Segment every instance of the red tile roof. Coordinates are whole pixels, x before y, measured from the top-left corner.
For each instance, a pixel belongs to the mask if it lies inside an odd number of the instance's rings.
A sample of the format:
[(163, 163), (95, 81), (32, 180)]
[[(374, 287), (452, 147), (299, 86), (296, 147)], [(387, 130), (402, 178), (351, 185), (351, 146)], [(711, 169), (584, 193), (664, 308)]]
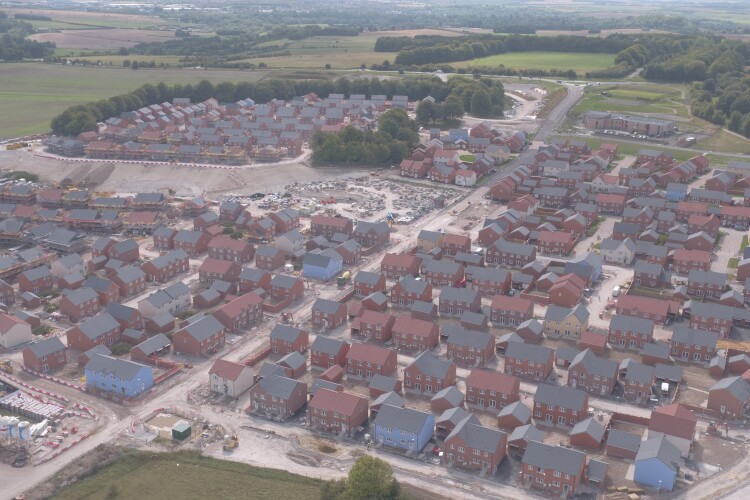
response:
[(324, 388), (319, 388), (310, 402), (309, 405), (311, 409), (318, 409), (335, 412), (341, 414), (349, 416), (353, 415), (358, 405), (362, 400), (367, 401), (366, 398), (346, 392), (339, 392)]
[(510, 394), (520, 382), (516, 377), (498, 372), (482, 369), (473, 369), (466, 380), (466, 386), (489, 390), (493, 390), (499, 393)]
[(241, 373), (246, 367), (245, 365), (233, 362), (223, 359), (217, 359), (209, 372), (209, 375), (216, 374), (220, 377), (229, 380), (237, 380)]

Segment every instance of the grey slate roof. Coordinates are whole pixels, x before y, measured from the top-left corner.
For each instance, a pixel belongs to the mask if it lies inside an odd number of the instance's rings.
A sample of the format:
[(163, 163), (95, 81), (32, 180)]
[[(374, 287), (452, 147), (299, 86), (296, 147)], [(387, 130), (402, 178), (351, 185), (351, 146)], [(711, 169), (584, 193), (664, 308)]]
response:
[(298, 337), (302, 330), (289, 325), (277, 324), (270, 333), (270, 339), (276, 339), (283, 340), (289, 342), (294, 342)]
[(650, 366), (635, 362), (631, 362), (627, 367), (625, 378), (627, 380), (652, 385), (655, 375), (655, 369)]
[(440, 416), (436, 418), (436, 425), (447, 422), (450, 422), (456, 425), (465, 418), (471, 415), (467, 411), (460, 407), (455, 407), (447, 410), (443, 412)]
[(583, 391), (563, 386), (557, 386), (541, 383), (538, 387), (534, 397), (534, 403), (539, 403), (577, 410), (584, 406), (584, 404), (587, 399), (587, 394)]
[(282, 376), (272, 374), (263, 378), (258, 384), (264, 391), (271, 396), (275, 396), (284, 400), (288, 400), (292, 395), (298, 385), (298, 381)]
[(166, 335), (160, 333), (146, 340), (135, 346), (139, 348), (144, 354), (148, 356), (165, 348), (170, 346), (172, 343)]
[(589, 316), (589, 311), (581, 304), (579, 304), (573, 308), (570, 308), (553, 305), (549, 305), (544, 319), (558, 322), (563, 320), (570, 315), (576, 316), (581, 322), (585, 322)]
[(201, 318), (200, 320), (199, 320), (186, 326), (183, 330), (188, 333), (194, 338), (199, 341), (207, 339), (219, 332), (223, 331), (223, 325), (212, 315)]
[(444, 325), (442, 333), (448, 335), (447, 339), (447, 343), (450, 344), (480, 348), (485, 348), (492, 339), (493, 335), (487, 332), (471, 331), (459, 326), (451, 325)]
[(607, 445), (611, 445), (623, 449), (635, 452), (637, 453), (641, 443), (641, 439), (638, 435), (617, 429), (610, 429), (608, 434)]
[(355, 276), (354, 281), (370, 285), (375, 285), (381, 279), (381, 274), (372, 272), (363, 271), (359, 271)]
[(537, 363), (545, 363), (549, 360), (550, 356), (554, 357), (552, 349), (543, 346), (518, 342), (509, 342), (505, 353), (506, 357), (516, 358), (531, 361)]
[(401, 430), (409, 433), (418, 434), (421, 432), (431, 414), (413, 409), (398, 407), (386, 404), (381, 407), (373, 423), (376, 426)]
[(679, 468), (680, 458), (681, 454), (679, 449), (670, 442), (666, 436), (662, 434), (658, 437), (645, 440), (641, 444), (635, 459), (637, 465), (638, 461), (656, 458), (676, 473)]
[(480, 295), (479, 291), (471, 288), (463, 288), (443, 287), (440, 293), (440, 300), (457, 301), (467, 303), (473, 303), (476, 298)]
[(617, 362), (613, 360), (597, 357), (590, 349), (586, 349), (575, 357), (571, 363), (570, 368), (571, 369), (580, 364), (584, 367), (589, 374), (616, 378), (618, 366)]
[(425, 289), (428, 285), (424, 280), (419, 280), (410, 275), (402, 277), (397, 284), (402, 288), (408, 293), (412, 293), (419, 294), (423, 293)]
[(120, 327), (120, 324), (108, 313), (104, 312), (79, 324), (78, 327), (89, 339), (95, 339), (107, 332)]
[(542, 443), (544, 436), (543, 431), (536, 428), (533, 424), (529, 423), (515, 428), (509, 436), (507, 441), (510, 442), (522, 440), (528, 443), (532, 441)]
[(617, 330), (625, 332), (631, 332), (650, 335), (653, 331), (654, 324), (651, 319), (616, 314), (612, 316), (610, 323), (610, 330)]
[(321, 352), (327, 354), (332, 354), (334, 355), (338, 353), (345, 342), (342, 340), (328, 337), (321, 335), (317, 335), (310, 348), (311, 352)]
[(382, 394), (378, 397), (372, 402), (371, 407), (382, 407), (389, 406), (400, 407), (402, 408), (404, 404), (404, 399), (399, 395), (395, 392), (391, 391)]
[(703, 330), (693, 329), (686, 326), (676, 326), (672, 336), (672, 342), (715, 348), (718, 340), (718, 335), (716, 332)]
[(448, 373), (452, 363), (446, 360), (439, 359), (429, 351), (424, 351), (416, 357), (412, 363), (408, 366), (414, 366), (419, 369), (419, 371), (428, 376), (444, 379)]
[(327, 314), (335, 314), (342, 307), (344, 307), (342, 303), (333, 300), (318, 298), (313, 305), (312, 310), (315, 311), (320, 311)]
[(709, 392), (719, 390), (727, 390), (739, 401), (746, 401), (750, 400), (750, 383), (738, 376), (722, 379), (712, 386)]
[(292, 351), (281, 358), (277, 363), (283, 366), (287, 366), (295, 371), (300, 368), (306, 367), (306, 357), (302, 354), (297, 351)]
[(65, 349), (66, 347), (58, 337), (54, 336), (32, 344), (28, 347), (37, 358), (40, 358)]
[(98, 294), (91, 288), (87, 287), (83, 287), (78, 289), (64, 292), (64, 297), (68, 299), (71, 303), (77, 306), (85, 303), (91, 300), (98, 300)]
[(608, 463), (593, 459), (590, 459), (586, 465), (585, 474), (584, 472), (586, 478), (596, 481), (602, 484), (606, 478), (606, 474), (608, 467)]
[(518, 419), (521, 422), (529, 422), (531, 418), (532, 412), (529, 408), (520, 401), (515, 402), (506, 406), (499, 412), (498, 417), (508, 416), (511, 415)]
[(683, 370), (681, 367), (674, 365), (669, 365), (661, 363), (657, 363), (655, 366), (655, 376), (657, 380), (665, 380), (677, 383), (682, 380), (683, 374)]
[(485, 427), (476, 423), (476, 417), (468, 416), (463, 419), (446, 438), (446, 442), (457, 436), (469, 447), (492, 453), (496, 451), (499, 444), (502, 440), (505, 433), (498, 430)]
[(449, 386), (436, 393), (431, 400), (436, 401), (441, 399), (445, 399), (447, 401), (452, 405), (456, 407), (460, 406), (464, 400), (464, 394), (455, 386)]
[(592, 417), (590, 417), (578, 422), (570, 431), (570, 436), (574, 436), (580, 434), (586, 434), (593, 438), (596, 442), (601, 442), (605, 433), (605, 427), (598, 421)]
[(94, 354), (86, 365), (86, 371), (90, 370), (97, 373), (109, 374), (118, 379), (123, 380), (133, 380), (141, 369), (145, 367), (152, 371), (152, 368), (142, 364), (127, 360), (120, 359), (105, 355), (99, 354)]
[(547, 445), (537, 441), (529, 441), (523, 456), (522, 463), (547, 469), (558, 471), (562, 473), (573, 475), (577, 475), (585, 463), (586, 455), (581, 452), (563, 447)]

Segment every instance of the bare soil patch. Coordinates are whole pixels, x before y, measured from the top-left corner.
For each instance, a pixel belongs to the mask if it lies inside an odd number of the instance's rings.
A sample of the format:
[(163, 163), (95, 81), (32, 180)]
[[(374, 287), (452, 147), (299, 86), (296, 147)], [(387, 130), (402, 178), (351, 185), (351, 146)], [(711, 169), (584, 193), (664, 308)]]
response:
[(174, 31), (156, 30), (110, 29), (92, 29), (88, 30), (64, 30), (60, 32), (48, 33), (40, 33), (32, 35), (28, 38), (40, 42), (54, 42), (58, 48), (83, 49), (98, 49), (102, 50), (115, 49), (122, 47), (130, 48), (140, 43), (164, 42), (174, 38)]

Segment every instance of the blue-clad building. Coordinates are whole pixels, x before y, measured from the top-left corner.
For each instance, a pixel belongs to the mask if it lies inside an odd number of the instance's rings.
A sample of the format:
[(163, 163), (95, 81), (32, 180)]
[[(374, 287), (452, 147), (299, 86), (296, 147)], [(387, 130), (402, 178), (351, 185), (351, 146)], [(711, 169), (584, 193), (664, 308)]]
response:
[(681, 453), (679, 449), (675, 446), (663, 434), (658, 437), (652, 438), (642, 442), (635, 459), (634, 481), (649, 486), (663, 490), (672, 491), (679, 470)]
[(343, 266), (343, 258), (319, 253), (306, 253), (303, 259), (303, 275), (308, 278), (326, 281), (337, 275), (341, 270)]
[(374, 421), (374, 435), (376, 443), (386, 446), (419, 452), (424, 448), (433, 436), (435, 427), (435, 420), (432, 414), (412, 409), (385, 404), (380, 409)]
[(85, 374), (87, 386), (128, 398), (135, 397), (149, 390), (154, 384), (153, 369), (149, 366), (144, 365), (132, 361), (124, 360), (101, 354), (94, 354), (86, 365)]

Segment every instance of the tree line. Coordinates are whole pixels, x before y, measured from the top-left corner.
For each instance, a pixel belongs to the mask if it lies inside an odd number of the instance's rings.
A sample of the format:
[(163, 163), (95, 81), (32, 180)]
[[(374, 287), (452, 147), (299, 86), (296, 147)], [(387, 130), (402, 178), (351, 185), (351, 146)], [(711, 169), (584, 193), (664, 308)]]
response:
[[(272, 79), (255, 82), (224, 82), (216, 84), (203, 80), (196, 84), (146, 84), (129, 93), (97, 101), (71, 106), (51, 120), (51, 128), (54, 135), (73, 136), (85, 131), (96, 130), (97, 123), (119, 115), (123, 112), (136, 110), (144, 106), (170, 101), (176, 97), (188, 97), (194, 102), (201, 102), (213, 97), (222, 103), (236, 102), (248, 98), (260, 103), (265, 103), (275, 98), (289, 100), (295, 96), (314, 93), (320, 96), (327, 96), (332, 93), (340, 93), (346, 96), (353, 94), (363, 94), (368, 98), (374, 95), (406, 95), (412, 101), (431, 96), (439, 102), (445, 101), (451, 93), (457, 93), (465, 103), (465, 107), (469, 110), (472, 94), (480, 88), (491, 94), (494, 106), (503, 101), (499, 98), (505, 94), (501, 83), (488, 80), (484, 82), (452, 77), (447, 83), (436, 77), (408, 77), (382, 80), (377, 78), (350, 80), (343, 78), (335, 80), (290, 80)], [(493, 83), (490, 88), (486, 83)]]
[(377, 131), (367, 130), (363, 131), (351, 126), (344, 127), (341, 132), (333, 133), (316, 132), (311, 143), (313, 153), (312, 158), (314, 163), (386, 164), (398, 164), (405, 158), (411, 148), (419, 142), (418, 129), (417, 123), (410, 119), (405, 111), (398, 109), (392, 109), (382, 114), (378, 122)]
[(746, 64), (750, 63), (750, 46), (743, 42), (724, 39), (720, 37), (707, 37), (703, 36), (692, 39), (687, 43), (676, 45), (673, 50), (653, 57), (644, 69), (644, 77), (650, 80), (665, 81), (685, 83), (713, 78), (726, 73), (742, 72)]
[(34, 32), (33, 25), (19, 20), (9, 18), (4, 11), (0, 11), (0, 61), (10, 62), (11, 61), (19, 61), (25, 59), (41, 59), (52, 55), (55, 45), (54, 43), (46, 42), (42, 43), (26, 39), (26, 37)]
[(693, 115), (719, 125), (723, 125), (732, 131), (750, 138), (750, 80), (740, 73), (732, 72), (721, 75), (716, 78), (709, 78), (702, 82), (694, 82), (691, 91), (691, 111)]

